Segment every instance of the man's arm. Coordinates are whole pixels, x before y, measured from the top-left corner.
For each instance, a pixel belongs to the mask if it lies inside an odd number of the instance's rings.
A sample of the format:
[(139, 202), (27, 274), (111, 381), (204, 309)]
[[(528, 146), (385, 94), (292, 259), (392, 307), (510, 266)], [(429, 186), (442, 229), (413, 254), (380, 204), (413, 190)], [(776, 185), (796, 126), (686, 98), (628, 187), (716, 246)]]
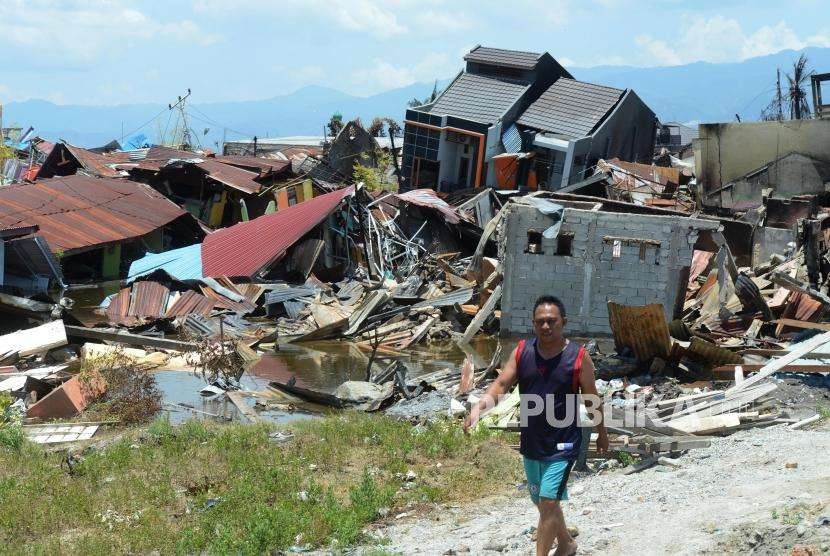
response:
[(483, 410), (494, 407), (498, 402), (498, 398), (511, 390), (517, 381), (516, 353), (518, 348), (515, 348), (511, 353), (510, 357), (503, 367), (498, 376), (478, 401), (477, 403), (472, 406), (470, 413), (464, 421), (464, 430), (466, 431), (470, 428), (475, 427)]
[(604, 421), (602, 398), (600, 397), (596, 388), (595, 369), (593, 362), (587, 352), (583, 356), (582, 366), (580, 373), (580, 385), (583, 396), (583, 400), (590, 415), (594, 415), (596, 410), (600, 418), (599, 423), (595, 424), (598, 435), (597, 442), (597, 447), (599, 452), (607, 452), (609, 447), (609, 441)]

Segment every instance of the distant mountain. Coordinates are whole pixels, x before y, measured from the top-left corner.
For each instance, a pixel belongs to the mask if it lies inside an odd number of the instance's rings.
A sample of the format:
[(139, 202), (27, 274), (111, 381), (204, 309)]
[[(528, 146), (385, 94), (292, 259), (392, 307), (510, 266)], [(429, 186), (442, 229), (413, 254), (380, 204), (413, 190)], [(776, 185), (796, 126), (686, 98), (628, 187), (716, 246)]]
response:
[[(358, 97), (333, 89), (314, 85), (304, 87), (292, 93), (263, 100), (189, 104), (190, 126), (196, 133), (202, 145), (214, 148), (224, 135), (229, 140), (242, 137), (269, 137), (299, 135), (322, 135), (323, 127), (334, 113), (341, 113), (346, 120), (358, 117), (367, 125), (375, 116), (392, 117), (399, 121), (403, 119), (408, 101), (414, 97), (424, 98), (431, 93), (435, 82), (414, 84), (367, 97)], [(57, 105), (41, 99), (10, 103), (4, 106), (5, 121), (25, 127), (34, 126), (36, 135), (53, 140), (62, 139), (79, 146), (92, 147), (103, 145), (115, 138), (132, 135), (139, 128), (152, 142), (165, 132), (165, 126), (174, 126), (175, 118), (168, 124), (166, 105), (150, 103), (109, 106)], [(439, 87), (447, 84), (448, 80), (439, 80)], [(154, 119), (161, 112), (163, 117)]]
[(577, 79), (622, 88), (632, 88), (654, 110), (662, 121), (697, 122), (734, 122), (736, 113), (745, 121), (759, 120), (760, 112), (773, 98), (777, 67), (782, 70), (782, 86), (787, 82), (783, 74), (791, 71), (793, 62), (803, 52), (809, 60), (809, 67), (821, 73), (830, 71), (830, 48), (819, 48), (811, 47), (800, 51), (786, 50), (773, 54), (734, 63), (714, 63), (700, 62), (670, 67), (641, 68), (622, 66), (602, 66), (590, 68), (573, 68), (571, 71)]
[[(711, 63), (701, 62), (670, 67), (603, 66), (588, 68), (569, 68), (576, 78), (591, 82), (635, 90), (663, 121), (698, 122), (734, 121), (736, 113), (745, 121), (758, 119), (761, 110), (772, 97), (777, 67), (788, 72), (801, 51), (809, 57), (809, 66), (819, 72), (830, 71), (830, 48), (811, 48), (800, 51), (785, 50), (778, 53), (734, 63)], [(328, 87), (308, 86), (291, 93), (264, 100), (190, 104), (191, 124), (204, 146), (215, 147), (225, 134), (228, 140), (241, 137), (260, 136), (319, 135), (332, 113), (341, 113), (345, 119), (360, 117), (367, 125), (374, 116), (388, 116), (402, 121), (408, 100), (414, 97), (425, 98), (432, 90), (433, 82), (415, 84), (366, 97), (358, 97)], [(49, 139), (63, 139), (82, 146), (99, 146), (133, 131), (150, 121), (141, 131), (154, 141), (164, 130), (168, 118), (153, 118), (166, 110), (166, 105), (153, 103), (106, 106), (57, 105), (40, 99), (4, 105), (5, 121), (35, 127), (36, 134)], [(441, 79), (438, 86), (445, 86), (450, 79)]]

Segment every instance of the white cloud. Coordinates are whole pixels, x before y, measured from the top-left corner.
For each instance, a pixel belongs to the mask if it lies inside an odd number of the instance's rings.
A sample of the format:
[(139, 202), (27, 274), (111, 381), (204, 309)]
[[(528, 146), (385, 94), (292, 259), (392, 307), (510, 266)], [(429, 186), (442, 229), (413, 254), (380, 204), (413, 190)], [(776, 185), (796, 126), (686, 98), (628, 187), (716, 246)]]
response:
[(203, 32), (196, 23), (187, 19), (165, 22), (155, 20), (120, 0), (111, 0), (95, 3), (78, 0), (62, 3), (13, 0), (4, 0), (0, 5), (0, 47), (19, 50), (40, 63), (51, 63), (57, 66), (91, 66), (109, 53), (126, 50), (134, 41), (165, 40), (206, 46), (219, 40), (219, 36)]
[(480, 22), (475, 18), (463, 12), (451, 12), (444, 10), (427, 10), (420, 11), (413, 16), (413, 20), (417, 25), (420, 30), (432, 33), (446, 33), (468, 31), (480, 25)]
[(385, 8), (383, 3), (370, 0), (339, 0), (334, 2), (330, 1), (321, 1), (315, 2), (321, 10), (328, 12), (332, 18), (345, 28), (354, 31), (367, 32), (382, 40), (395, 37), (406, 32), (406, 28), (398, 22), (395, 13)]
[(719, 62), (737, 61), (778, 52), (785, 49), (797, 50), (809, 46), (830, 46), (830, 33), (823, 32), (801, 39), (784, 21), (761, 27), (751, 33), (745, 32), (738, 20), (715, 16), (707, 19), (697, 17), (688, 24), (678, 38), (669, 42), (657, 39), (648, 34), (642, 34), (635, 37), (635, 43), (643, 49), (640, 62), (646, 65), (676, 65), (698, 61)]
[(282, 24), (287, 17), (310, 27), (321, 20), (329, 22), (336, 28), (352, 32), (368, 34), (378, 39), (384, 40), (399, 36), (407, 32), (408, 28), (399, 22), (397, 10), (389, 9), (389, 2), (374, 0), (281, 0), (277, 2), (267, 2), (260, 0), (195, 0), (194, 11), (199, 14), (220, 18), (236, 16), (243, 13), (248, 18), (259, 16), (269, 18)]
[(415, 65), (395, 65), (382, 58), (376, 58), (371, 68), (354, 72), (354, 87), (362, 93), (373, 93), (395, 88), (403, 87), (414, 83), (446, 78), (454, 74), (459, 69), (460, 61), (451, 59), (447, 54), (432, 52)]

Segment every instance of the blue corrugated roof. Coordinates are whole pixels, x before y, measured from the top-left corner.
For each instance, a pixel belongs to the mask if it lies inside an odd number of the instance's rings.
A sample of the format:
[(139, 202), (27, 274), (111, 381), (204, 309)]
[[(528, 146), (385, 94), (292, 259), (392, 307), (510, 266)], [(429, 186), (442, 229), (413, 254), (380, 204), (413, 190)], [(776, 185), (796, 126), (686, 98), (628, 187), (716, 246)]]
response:
[(507, 153), (521, 153), (522, 141), (518, 128), (515, 124), (511, 124), (504, 132), (502, 135), (502, 142)]
[(130, 266), (127, 280), (130, 282), (141, 276), (148, 274), (160, 269), (165, 271), (172, 277), (179, 280), (203, 280), (201, 244), (195, 244), (190, 246), (156, 254), (148, 253), (144, 257), (133, 262)]

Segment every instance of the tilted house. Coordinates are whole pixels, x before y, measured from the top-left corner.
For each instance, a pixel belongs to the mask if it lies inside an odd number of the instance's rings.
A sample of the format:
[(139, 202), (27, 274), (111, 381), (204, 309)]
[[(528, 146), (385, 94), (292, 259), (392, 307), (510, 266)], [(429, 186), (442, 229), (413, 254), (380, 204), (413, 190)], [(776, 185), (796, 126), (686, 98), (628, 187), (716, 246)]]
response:
[[(433, 102), (406, 110), (401, 189), (432, 188), (443, 191), (486, 186), (539, 185), (546, 189), (555, 189), (582, 179), (587, 168), (601, 158), (617, 156), (628, 160), (651, 155), (656, 121), (653, 112), (632, 92), (579, 82), (549, 54), (516, 51), (477, 46), (465, 56), (466, 67)], [(505, 163), (514, 165), (511, 180), (502, 179)], [(494, 158), (506, 153), (511, 157), (507, 160)]]

